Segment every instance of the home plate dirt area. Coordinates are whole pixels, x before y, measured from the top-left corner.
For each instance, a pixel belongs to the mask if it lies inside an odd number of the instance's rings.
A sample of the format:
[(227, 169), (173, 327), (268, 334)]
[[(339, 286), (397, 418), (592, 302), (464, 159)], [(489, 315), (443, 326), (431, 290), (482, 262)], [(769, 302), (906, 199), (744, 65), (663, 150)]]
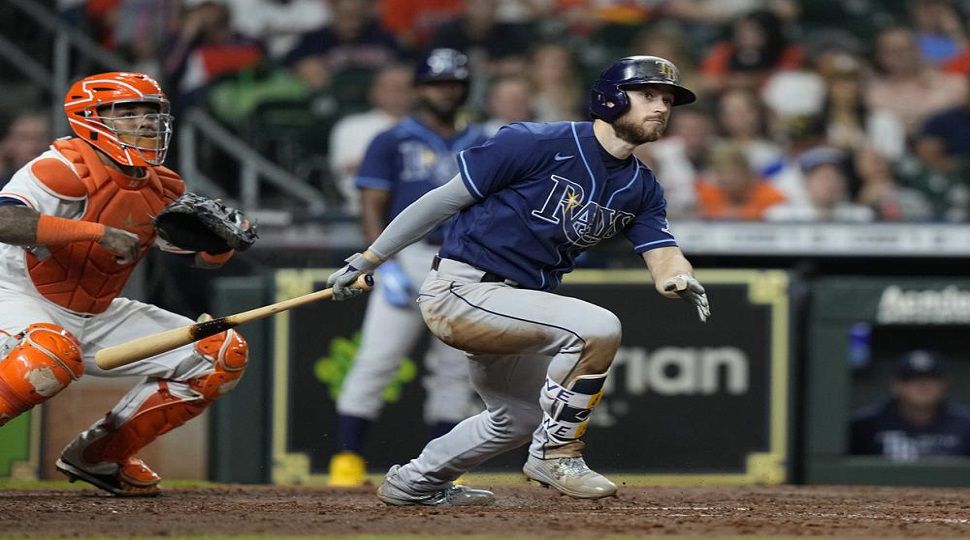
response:
[(373, 487), (350, 489), (233, 485), (190, 488), (168, 488), (159, 498), (119, 499), (92, 489), (0, 489), (0, 536), (89, 537), (122, 536), (325, 536), (364, 535), (381, 537), (478, 535), (488, 537), (611, 537), (651, 535), (792, 537), (809, 536), (925, 538), (970, 537), (970, 489), (819, 486), (747, 487), (622, 487), (618, 497), (594, 501), (575, 501), (531, 484), (492, 485), (498, 501), (495, 506), (461, 508), (387, 507), (373, 495)]

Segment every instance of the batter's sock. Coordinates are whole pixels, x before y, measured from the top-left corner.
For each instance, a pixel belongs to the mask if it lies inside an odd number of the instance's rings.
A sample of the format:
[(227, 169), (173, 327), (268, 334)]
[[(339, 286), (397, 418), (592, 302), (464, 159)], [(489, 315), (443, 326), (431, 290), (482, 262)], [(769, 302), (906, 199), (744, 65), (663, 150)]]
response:
[(429, 427), (429, 440), (432, 440), (442, 436), (451, 431), (458, 423), (454, 423), (445, 421), (440, 421), (430, 426)]
[(337, 450), (353, 452), (357, 454), (363, 454), (365, 438), (369, 429), (373, 422), (364, 418), (340, 414), (338, 417), (338, 431)]

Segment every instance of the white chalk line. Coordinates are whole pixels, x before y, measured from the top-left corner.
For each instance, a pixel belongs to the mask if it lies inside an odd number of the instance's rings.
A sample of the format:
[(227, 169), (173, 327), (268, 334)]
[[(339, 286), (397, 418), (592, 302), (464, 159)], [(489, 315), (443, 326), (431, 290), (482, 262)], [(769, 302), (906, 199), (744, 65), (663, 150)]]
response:
[[(635, 506), (616, 506), (597, 510), (556, 512), (568, 514), (607, 514), (617, 511), (662, 512), (671, 512), (661, 517), (729, 517), (734, 512), (746, 512), (751, 511), (752, 507), (728, 507), (688, 506), (652, 507)], [(939, 523), (959, 525), (970, 525), (970, 518), (940, 518), (909, 516), (898, 516), (879, 514), (849, 514), (806, 512), (795, 512), (787, 515), (793, 517), (799, 515), (824, 518), (865, 519), (891, 521), (900, 521), (916, 523)], [(696, 511), (705, 513), (683, 513), (683, 511)]]
[(806, 515), (815, 517), (834, 518), (867, 519), (894, 521), (901, 521), (921, 523), (942, 523), (963, 525), (964, 524), (970, 524), (970, 518), (934, 518), (911, 516), (897, 516), (873, 514), (846, 514), (824, 513), (807, 513)]

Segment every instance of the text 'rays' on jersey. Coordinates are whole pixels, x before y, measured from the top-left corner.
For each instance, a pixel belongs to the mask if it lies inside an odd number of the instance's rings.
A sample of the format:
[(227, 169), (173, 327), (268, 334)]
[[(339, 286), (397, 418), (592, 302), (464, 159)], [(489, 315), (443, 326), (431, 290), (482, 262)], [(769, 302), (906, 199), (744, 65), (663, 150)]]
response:
[(593, 201), (585, 202), (586, 198), (582, 185), (557, 175), (550, 175), (552, 188), (542, 208), (531, 212), (533, 216), (554, 224), (562, 224), (563, 233), (569, 243), (583, 248), (592, 246), (603, 240), (613, 236), (633, 220), (634, 214), (602, 206)]
[(633, 244), (636, 252), (677, 244), (667, 227), (663, 190), (650, 170), (634, 158), (620, 160), (607, 153), (595, 139), (591, 122), (560, 122), (549, 124), (522, 123), (504, 127), (485, 144), (460, 152), (458, 162), (460, 172), (467, 188), (479, 201), (459, 214), (441, 254), (445, 257), (460, 260), (515, 281), (525, 287), (546, 290), (555, 289), (564, 274), (573, 268), (575, 256), (587, 248), (622, 231)]

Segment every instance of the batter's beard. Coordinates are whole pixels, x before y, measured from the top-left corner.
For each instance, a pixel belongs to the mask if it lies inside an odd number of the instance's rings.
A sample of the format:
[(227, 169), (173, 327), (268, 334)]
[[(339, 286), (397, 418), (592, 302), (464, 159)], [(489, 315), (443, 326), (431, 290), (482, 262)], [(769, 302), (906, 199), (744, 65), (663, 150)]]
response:
[(612, 125), (614, 131), (617, 137), (626, 142), (635, 146), (639, 146), (646, 143), (655, 141), (659, 139), (663, 132), (663, 128), (648, 132), (643, 126), (643, 122), (635, 122), (624, 119), (618, 119)]

